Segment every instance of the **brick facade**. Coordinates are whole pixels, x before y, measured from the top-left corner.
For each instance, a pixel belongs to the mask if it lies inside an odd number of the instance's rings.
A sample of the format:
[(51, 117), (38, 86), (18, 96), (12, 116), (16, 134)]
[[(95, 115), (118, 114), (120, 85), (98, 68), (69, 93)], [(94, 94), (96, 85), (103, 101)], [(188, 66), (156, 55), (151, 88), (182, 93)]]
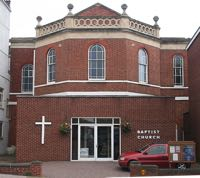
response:
[[(188, 113), (188, 64), (187, 53), (184, 47), (189, 40), (175, 38), (163, 39), (148, 35), (128, 29), (96, 28), (92, 30), (84, 27), (83, 29), (62, 30), (54, 33), (35, 38), (11, 39), (11, 85), (10, 102), (17, 102), (16, 106), (10, 106), (11, 116), (12, 139), (9, 141), (15, 145), (15, 127), (16, 131), (17, 161), (46, 160), (44, 161), (57, 160), (70, 160), (70, 137), (62, 137), (58, 131), (59, 124), (65, 120), (70, 123), (72, 117), (120, 117), (122, 122), (129, 121), (133, 128), (132, 132), (126, 135), (121, 134), (121, 152), (137, 149), (148, 143), (154, 142), (156, 140), (138, 140), (136, 134), (138, 129), (158, 129), (160, 132), (160, 142), (166, 142), (177, 138), (182, 139), (183, 123), (183, 118), (184, 114)], [(97, 44), (102, 45), (105, 50), (105, 80), (99, 81), (92, 81), (88, 80), (88, 50), (90, 46)], [(99, 4), (97, 4), (87, 9), (82, 11), (73, 17), (77, 19), (82, 18), (96, 18), (96, 15), (103, 18), (114, 18), (113, 21), (106, 20), (104, 25), (111, 23), (118, 23), (114, 20), (122, 18), (120, 14)], [(34, 88), (33, 97), (20, 97), (27, 94), (21, 92), (21, 69), (24, 64), (35, 64)], [(181, 55), (184, 60), (184, 87), (174, 87), (173, 78), (173, 59), (174, 55)], [(138, 53), (139, 49), (145, 49), (148, 56), (148, 83), (145, 84), (138, 81)], [(55, 82), (51, 83), (47, 83), (47, 58), (48, 50), (52, 48), (56, 51), (56, 71)], [(39, 126), (35, 126), (35, 122), (40, 120), (43, 115), (52, 122), (51, 126), (46, 127), (45, 145), (40, 145), (41, 129)], [(79, 93), (79, 97), (71, 95), (67, 97), (59, 93), (74, 92)], [(113, 96), (102, 96), (103, 91), (111, 94)], [(93, 92), (93, 96), (88, 95), (84, 97), (85, 92)], [(123, 20), (131, 20), (123, 16)], [(97, 18), (92, 23), (97, 23)], [(155, 28), (152, 25), (147, 28)], [(126, 94), (119, 95), (120, 92)], [(43, 96), (53, 94), (47, 97)], [(71, 18), (67, 17), (66, 21)]]
[[(21, 82), (22, 69), (24, 65), (29, 64), (33, 64), (33, 53), (34, 49), (32, 48), (15, 48), (10, 51), (11, 58), (10, 67), (10, 74), (11, 78), (10, 87), (10, 101), (12, 102), (16, 102), (17, 100), (16, 96), (21, 93)], [(16, 106), (12, 106), (14, 105), (10, 106), (9, 105), (9, 110), (10, 114), (9, 114), (11, 119), (9, 122), (10, 126), (9, 133), (9, 145), (16, 145), (16, 114), (17, 116), (16, 108), (17, 110)]]
[(200, 147), (200, 139), (199, 127), (200, 121), (199, 119), (200, 113), (199, 109), (200, 105), (199, 100), (200, 102), (200, 96), (199, 92), (200, 88), (200, 72), (199, 68), (200, 64), (199, 58), (200, 54), (200, 35), (199, 30), (200, 32), (199, 28), (191, 41), (192, 42), (189, 47), (188, 49), (189, 67), (189, 87), (190, 85), (189, 91), (190, 103), (189, 101), (190, 117), (190, 121), (191, 127), (190, 129), (192, 133), (191, 139), (193, 139), (196, 141), (197, 145), (197, 152), (198, 160), (200, 160), (200, 153), (199, 155)]
[[(17, 161), (21, 162), (33, 160), (40, 160), (44, 161), (57, 160), (70, 160), (70, 135), (64, 136), (59, 133), (59, 125), (64, 121), (70, 123), (72, 117), (120, 117), (122, 123), (126, 121), (130, 123), (132, 130), (130, 133), (122, 133), (121, 138), (121, 152), (125, 151), (134, 150), (140, 148), (145, 144), (159, 141), (160, 142), (166, 142), (170, 140), (174, 140), (176, 136), (175, 131), (176, 124), (175, 117), (175, 102), (173, 98), (157, 98), (153, 97), (147, 98), (139, 98), (115, 97), (117, 98), (109, 97), (90, 97), (92, 98), (84, 97), (25, 97), (18, 97), (17, 130), (17, 142), (16, 157)], [(137, 129), (158, 130), (160, 130), (160, 140), (137, 140)], [(47, 121), (52, 122), (52, 125), (46, 126), (45, 133), (45, 144), (41, 145), (41, 126), (36, 126), (34, 122), (41, 121), (41, 115), (45, 116)]]
[(35, 162), (27, 163), (1, 163), (0, 168), (0, 173), (5, 174), (21, 175), (26, 176), (26, 175), (28, 176), (32, 175), (30, 176), (41, 176), (42, 174), (42, 163), (38, 161), (33, 161)]

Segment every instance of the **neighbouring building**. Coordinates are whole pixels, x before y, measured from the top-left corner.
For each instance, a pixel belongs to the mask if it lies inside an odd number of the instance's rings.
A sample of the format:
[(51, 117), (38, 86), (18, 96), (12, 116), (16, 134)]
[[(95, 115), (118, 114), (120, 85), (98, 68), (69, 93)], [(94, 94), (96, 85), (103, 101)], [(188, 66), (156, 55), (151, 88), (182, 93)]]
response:
[(9, 54), (9, 42), (10, 22), (10, 11), (11, 13), (10, 6), (10, 1), (0, 0), (0, 154), (5, 154), (8, 142), (8, 136), (9, 122), (8, 107), (7, 107), (9, 95), (9, 85), (10, 81), (9, 66), (10, 61)]
[[(95, 161), (104, 160), (116, 160), (121, 152), (138, 149), (146, 144), (159, 142), (164, 144), (170, 140), (184, 140), (184, 119), (188, 114), (188, 61), (186, 47), (189, 39), (181, 38), (161, 38), (159, 32), (158, 17), (154, 16), (154, 25), (149, 25), (129, 17), (126, 13), (126, 4), (122, 5), (122, 14), (115, 11), (101, 4), (97, 3), (75, 14), (71, 13), (74, 5), (68, 4), (69, 13), (63, 18), (45, 25), (41, 25), (42, 18), (37, 16), (36, 37), (28, 38), (11, 38), (11, 77), (10, 102), (16, 104), (9, 107), (12, 124), (10, 144), (16, 144), (16, 158), (19, 162), (35, 160), (73, 160)], [(69, 127), (68, 134), (62, 135), (58, 129), (64, 130)]]
[(197, 157), (199, 161), (200, 159), (200, 153), (199, 155), (200, 149), (200, 134), (199, 130), (200, 120), (200, 110), (199, 112), (200, 104), (200, 93), (199, 95), (200, 87), (200, 72), (199, 68), (200, 64), (200, 27), (199, 27), (187, 46), (188, 55), (189, 63), (189, 99), (190, 97), (189, 104), (189, 111), (190, 121), (188, 124), (189, 129), (187, 130), (190, 130), (188, 139), (196, 140), (195, 141), (197, 145)]

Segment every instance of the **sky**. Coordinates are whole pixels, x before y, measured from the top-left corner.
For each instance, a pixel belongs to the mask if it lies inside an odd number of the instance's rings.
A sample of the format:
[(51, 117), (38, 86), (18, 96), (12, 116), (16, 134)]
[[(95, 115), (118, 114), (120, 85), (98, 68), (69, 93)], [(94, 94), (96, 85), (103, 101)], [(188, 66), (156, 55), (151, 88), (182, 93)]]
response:
[(126, 13), (132, 18), (148, 24), (153, 25), (154, 23), (153, 18), (155, 15), (159, 17), (158, 23), (161, 29), (160, 34), (161, 37), (180, 37), (191, 38), (200, 25), (200, 15), (199, 10), (200, 4), (200, 0), (11, 0), (11, 6), (10, 31), (10, 37), (35, 37), (35, 28), (37, 24), (36, 17), (38, 16), (42, 16), (42, 25), (55, 21), (64, 17), (67, 15), (68, 11), (67, 5), (71, 2), (74, 6), (72, 12), (74, 14), (98, 2), (122, 14), (121, 4), (127, 4), (128, 6)]

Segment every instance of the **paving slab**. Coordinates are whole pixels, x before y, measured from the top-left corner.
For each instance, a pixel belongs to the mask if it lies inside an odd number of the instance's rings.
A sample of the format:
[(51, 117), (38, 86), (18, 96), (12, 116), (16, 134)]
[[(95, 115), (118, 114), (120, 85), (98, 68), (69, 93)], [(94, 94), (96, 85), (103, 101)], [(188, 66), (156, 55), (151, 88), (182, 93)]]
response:
[(118, 165), (117, 162), (85, 162), (81, 161), (77, 162), (61, 161), (56, 161), (54, 162), (43, 162), (42, 167), (42, 175), (47, 178), (97, 178), (116, 177), (129, 177), (130, 173), (126, 170), (122, 170)]

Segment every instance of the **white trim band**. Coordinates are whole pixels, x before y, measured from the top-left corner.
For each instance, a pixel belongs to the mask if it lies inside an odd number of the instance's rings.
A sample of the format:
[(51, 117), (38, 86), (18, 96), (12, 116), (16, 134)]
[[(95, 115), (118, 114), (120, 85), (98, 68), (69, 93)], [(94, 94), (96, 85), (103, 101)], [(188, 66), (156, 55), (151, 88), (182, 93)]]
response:
[(17, 105), (17, 102), (13, 102), (9, 101), (8, 104), (9, 106), (13, 105)]
[(175, 97), (175, 100), (178, 101), (188, 101), (189, 99), (189, 97), (187, 96), (179, 96)]
[(180, 87), (182, 86), (178, 87), (177, 86), (171, 87), (163, 87), (158, 85), (143, 83), (137, 82), (126, 80), (65, 80), (67, 81), (63, 81), (51, 83), (43, 84), (34, 86), (34, 88), (36, 88), (48, 86), (61, 84), (68, 83), (128, 83), (140, 85), (153, 87), (157, 88), (166, 89), (188, 89), (188, 87)]
[(46, 94), (42, 96), (155, 96), (153, 95), (145, 94), (141, 93), (127, 92), (123, 92), (113, 91), (111, 92), (107, 91), (105, 92), (100, 91), (96, 92), (62, 92), (58, 93)]
[(33, 93), (31, 92), (25, 92), (21, 93), (9, 93), (9, 95), (33, 95)]

